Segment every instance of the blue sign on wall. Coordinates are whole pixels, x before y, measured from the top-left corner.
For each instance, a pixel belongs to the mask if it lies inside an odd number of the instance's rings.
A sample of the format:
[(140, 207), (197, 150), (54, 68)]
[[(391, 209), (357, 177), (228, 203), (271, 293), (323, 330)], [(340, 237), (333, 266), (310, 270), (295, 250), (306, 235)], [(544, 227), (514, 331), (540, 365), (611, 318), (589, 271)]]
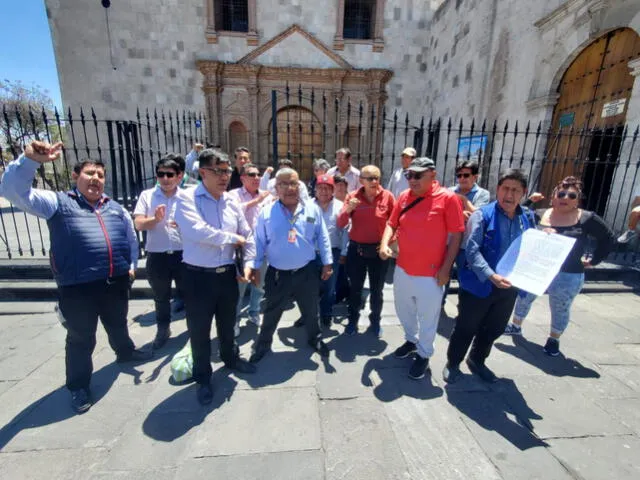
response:
[(457, 152), (458, 156), (463, 157), (478, 157), (486, 150), (487, 140), (487, 135), (475, 135), (477, 136), (460, 137), (458, 140), (458, 148)]

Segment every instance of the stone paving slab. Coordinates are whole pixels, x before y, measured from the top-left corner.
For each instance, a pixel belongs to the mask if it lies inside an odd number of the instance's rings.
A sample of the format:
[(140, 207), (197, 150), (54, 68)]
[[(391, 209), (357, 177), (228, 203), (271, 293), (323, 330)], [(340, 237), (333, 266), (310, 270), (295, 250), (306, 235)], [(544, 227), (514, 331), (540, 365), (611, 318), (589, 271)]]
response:
[(323, 447), (326, 456), (325, 463), (327, 480), (342, 479), (366, 480), (371, 479), (411, 479), (405, 460), (390, 422), (384, 413), (384, 406), (371, 398), (357, 398), (348, 400), (323, 400), (320, 405), (320, 413), (322, 421)]
[(215, 400), (209, 414), (205, 418), (189, 448), (188, 455), (194, 457), (233, 455), (252, 453), (282, 452), (301, 450), (318, 450), (321, 446), (320, 422), (318, 412), (318, 398), (314, 388), (282, 388), (252, 391), (242, 390), (234, 391), (227, 401), (217, 406)]
[(269, 479), (288, 480), (325, 480), (324, 454), (320, 449), (310, 451), (280, 452), (247, 455), (240, 455), (217, 457), (208, 457), (189, 459), (178, 469), (175, 479), (188, 478), (213, 478), (241, 480)]
[(640, 464), (638, 460), (638, 453), (640, 449), (640, 439), (636, 436), (623, 435), (622, 436), (593, 437), (570, 439), (558, 439), (550, 440), (550, 451), (565, 467), (573, 477), (582, 480), (599, 480), (607, 478), (614, 479), (635, 479), (640, 478)]

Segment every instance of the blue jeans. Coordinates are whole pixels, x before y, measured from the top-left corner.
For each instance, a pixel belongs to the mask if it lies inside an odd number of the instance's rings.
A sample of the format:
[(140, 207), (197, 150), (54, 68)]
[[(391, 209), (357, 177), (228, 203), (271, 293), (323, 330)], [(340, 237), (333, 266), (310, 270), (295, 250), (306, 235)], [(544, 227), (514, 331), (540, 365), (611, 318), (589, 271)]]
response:
[[(331, 317), (333, 305), (335, 304), (336, 290), (336, 285), (338, 276), (340, 252), (340, 248), (333, 248), (332, 251), (333, 259), (333, 263), (332, 267), (333, 273), (329, 279), (320, 282), (320, 318)], [(316, 260), (320, 268), (323, 266), (319, 256), (317, 256)]]
[[(547, 290), (551, 312), (551, 332), (557, 335), (561, 335), (568, 326), (570, 318), (570, 310), (573, 300), (580, 292), (584, 283), (584, 273), (569, 273), (559, 272), (550, 285)], [(532, 304), (537, 297), (532, 294), (528, 293), (523, 296), (519, 296), (516, 302), (514, 312), (514, 317), (518, 320), (524, 320), (528, 314)]]
[(242, 307), (246, 290), (248, 287), (250, 290), (250, 297), (248, 311), (248, 315), (259, 315), (260, 311), (260, 305), (263, 295), (263, 291), (259, 288), (252, 284), (238, 282), (239, 292), (239, 297), (237, 306), (236, 311), (236, 316), (240, 318), (242, 311)]

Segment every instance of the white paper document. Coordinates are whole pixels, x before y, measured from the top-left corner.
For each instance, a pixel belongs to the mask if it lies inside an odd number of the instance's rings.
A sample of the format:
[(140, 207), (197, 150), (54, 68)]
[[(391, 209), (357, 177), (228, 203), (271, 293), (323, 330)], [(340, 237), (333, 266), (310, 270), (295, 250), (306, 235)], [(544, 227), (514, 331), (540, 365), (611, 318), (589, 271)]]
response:
[(550, 234), (534, 229), (527, 229), (518, 239), (512, 243), (497, 265), (496, 273), (508, 279), (515, 287), (537, 295), (542, 295), (556, 276), (575, 243), (575, 239), (557, 234)]

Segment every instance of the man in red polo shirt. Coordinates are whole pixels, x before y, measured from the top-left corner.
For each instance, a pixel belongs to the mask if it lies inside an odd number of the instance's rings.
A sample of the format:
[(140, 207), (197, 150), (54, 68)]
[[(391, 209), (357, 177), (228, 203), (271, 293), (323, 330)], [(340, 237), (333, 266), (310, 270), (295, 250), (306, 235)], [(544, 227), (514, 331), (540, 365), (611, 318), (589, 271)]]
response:
[(393, 281), (396, 313), (404, 328), (406, 342), (395, 351), (394, 356), (404, 358), (417, 353), (408, 375), (415, 380), (424, 376), (434, 349), (434, 341), (441, 309), (443, 288), (449, 280), (451, 269), (460, 245), (465, 228), (461, 202), (454, 193), (443, 187), (435, 180), (436, 172), (434, 161), (422, 156), (413, 160), (405, 173), (409, 184), (409, 189), (400, 194), (383, 235), (380, 248), (380, 258), (387, 260), (392, 253), (388, 245), (393, 234), (397, 233), (399, 252)]
[(357, 331), (357, 325), (360, 314), (362, 289), (367, 273), (369, 277), (371, 313), (369, 317), (370, 325), (368, 331), (379, 337), (381, 333), (380, 322), (383, 299), (383, 290), (388, 261), (379, 257), (378, 252), (382, 235), (395, 203), (393, 195), (380, 185), (380, 171), (375, 165), (368, 165), (362, 169), (359, 179), (362, 186), (357, 190), (348, 194), (336, 222), (339, 228), (345, 228), (350, 220), (349, 245), (347, 252), (346, 269), (350, 284), (349, 307), (349, 322), (345, 330), (345, 335), (354, 335)]

